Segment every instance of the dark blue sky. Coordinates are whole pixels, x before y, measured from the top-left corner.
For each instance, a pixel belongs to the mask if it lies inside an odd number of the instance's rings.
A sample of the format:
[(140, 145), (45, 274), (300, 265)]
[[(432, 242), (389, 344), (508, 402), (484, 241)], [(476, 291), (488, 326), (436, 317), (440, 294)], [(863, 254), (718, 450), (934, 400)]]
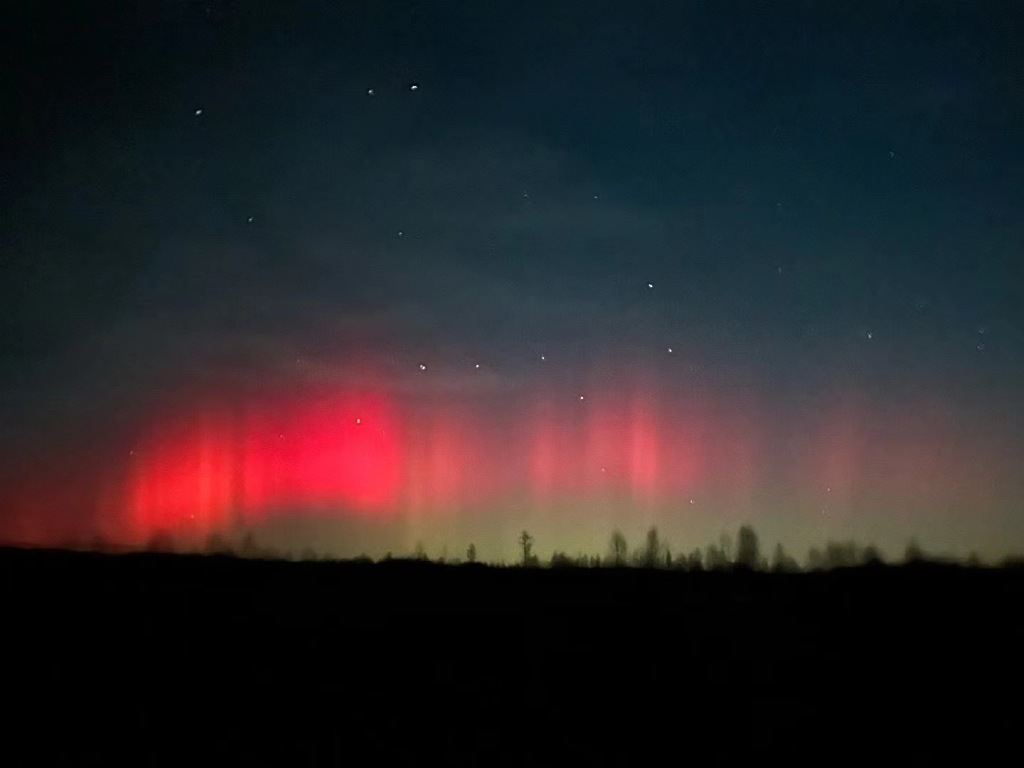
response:
[(0, 396), (6, 425), (0, 446), (9, 463), (129, 437), (162, 398), (272, 390), (344, 380), (353, 364), (381, 367), (402, 393), (459, 386), (466, 366), (481, 359), (507, 387), (592, 386), (599, 361), (612, 359), (645, 369), (669, 389), (696, 378), (709, 386), (755, 393), (773, 425), (832, 393), (858, 391), (888, 414), (924, 398), (984, 432), (1008, 479), (1021, 446), (1024, 189), (1024, 13), (1016, 3), (609, 3), (338, 3), (168, 2), (93, 6), (42, 2), (12, 11), (2, 35), (5, 120), (0, 197)]

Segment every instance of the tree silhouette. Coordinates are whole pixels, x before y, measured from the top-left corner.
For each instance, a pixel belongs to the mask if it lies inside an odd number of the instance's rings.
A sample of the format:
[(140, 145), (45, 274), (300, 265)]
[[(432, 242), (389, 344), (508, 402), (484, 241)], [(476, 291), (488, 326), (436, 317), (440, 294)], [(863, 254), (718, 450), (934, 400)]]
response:
[(719, 538), (719, 548), (725, 561), (725, 565), (727, 565), (733, 561), (733, 542), (731, 537), (728, 532), (723, 532)]
[(864, 550), (862, 554), (863, 562), (869, 565), (880, 565), (884, 562), (882, 556), (878, 548), (873, 545), (868, 545)]
[(628, 554), (628, 544), (622, 532), (618, 530), (614, 530), (609, 543), (610, 557), (611, 562), (614, 566), (619, 567), (625, 565)]
[(534, 564), (534, 558), (532, 554), (532, 548), (534, 541), (533, 537), (525, 530), (523, 530), (518, 540), (522, 553), (522, 565), (525, 567)]
[(656, 526), (652, 526), (648, 531), (646, 535), (644, 548), (640, 554), (640, 564), (646, 568), (657, 568), (663, 561), (663, 557), (662, 553), (667, 550), (667, 546), (661, 541)]
[(857, 565), (860, 560), (860, 554), (857, 546), (855, 542), (849, 541), (841, 542), (830, 541), (826, 543), (824, 556), (826, 568), (833, 568), (849, 567)]
[(696, 547), (687, 558), (687, 566), (688, 570), (696, 572), (704, 570), (704, 564), (703, 555), (700, 549)]
[(576, 566), (579, 564), (574, 559), (567, 554), (556, 550), (551, 557), (550, 566), (553, 568), (563, 568)]
[(773, 571), (783, 573), (799, 571), (799, 566), (796, 560), (786, 552), (781, 542), (776, 545), (773, 555), (771, 567)]
[(908, 543), (905, 549), (904, 558), (905, 562), (910, 563), (922, 562), (925, 558), (923, 550), (915, 538), (912, 538)]
[(737, 542), (736, 563), (739, 567), (751, 570), (756, 569), (760, 563), (760, 550), (758, 537), (752, 526), (744, 525), (739, 529)]
[(808, 568), (811, 570), (819, 570), (823, 568), (825, 563), (824, 557), (820, 549), (812, 546), (808, 552), (807, 560)]
[(470, 543), (467, 549), (466, 558), (468, 563), (476, 563), (477, 553), (475, 545), (476, 544)]
[(729, 560), (725, 552), (721, 547), (712, 544), (707, 546), (705, 557), (705, 567), (710, 570), (722, 569), (728, 566)]

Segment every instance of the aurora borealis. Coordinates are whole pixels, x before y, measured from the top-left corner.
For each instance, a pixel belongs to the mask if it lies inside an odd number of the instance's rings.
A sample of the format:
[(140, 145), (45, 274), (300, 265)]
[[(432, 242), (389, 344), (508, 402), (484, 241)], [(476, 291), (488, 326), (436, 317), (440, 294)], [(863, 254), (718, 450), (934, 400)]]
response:
[(8, 99), (20, 115), (4, 150), (0, 374), (0, 539), (40, 545), (103, 541), (139, 545), (166, 533), (186, 548), (252, 530), (266, 545), (350, 555), (427, 550), (458, 555), (473, 541), (485, 559), (514, 558), (517, 531), (530, 529), (540, 551), (604, 552), (613, 527), (635, 541), (653, 524), (679, 552), (703, 545), (744, 522), (798, 554), (828, 539), (856, 539), (897, 555), (911, 536), (938, 552), (994, 558), (1024, 549), (1024, 346), (1024, 186), (1024, 115), (1016, 41), (1023, 21), (988, 4), (827, 5), (653, 4), (628, 12), (599, 3), (587, 13), (558, 2), (527, 13), (510, 4), (456, 4), (443, 12), (421, 4), (310, 5), (158, 2), (150, 12), (21, 10), (10, 25)]
[[(717, 537), (719, 531), (749, 520), (787, 540), (822, 541), (829, 537), (869, 540), (918, 536), (938, 521), (957, 533), (972, 527), (959, 510), (984, 509), (988, 525), (1000, 519), (1000, 488), (1014, 488), (1014, 466), (993, 453), (993, 427), (982, 435), (939, 401), (909, 403), (895, 413), (882, 410), (864, 394), (826, 392), (820, 402), (786, 413), (747, 393), (702, 385), (689, 375), (689, 386), (674, 386), (669, 379), (630, 372), (597, 374), (582, 399), (567, 387), (535, 385), (497, 394), (489, 391), (393, 395), (384, 385), (360, 391), (325, 386), (303, 398), (251, 399), (180, 409), (169, 418), (151, 420), (125, 455), (110, 457), (77, 493), (85, 522), (110, 540), (143, 543), (168, 533), (183, 545), (201, 547), (211, 534), (277, 530), (282, 539), (346, 553), (346, 539), (402, 552), (426, 541), (436, 550), (474, 540), (493, 558), (513, 551), (490, 543), (487, 532), (525, 525), (565, 547), (600, 549), (607, 531), (655, 524), (681, 542)], [(37, 487), (37, 500), (62, 498)], [(929, 539), (955, 551), (956, 540)]]

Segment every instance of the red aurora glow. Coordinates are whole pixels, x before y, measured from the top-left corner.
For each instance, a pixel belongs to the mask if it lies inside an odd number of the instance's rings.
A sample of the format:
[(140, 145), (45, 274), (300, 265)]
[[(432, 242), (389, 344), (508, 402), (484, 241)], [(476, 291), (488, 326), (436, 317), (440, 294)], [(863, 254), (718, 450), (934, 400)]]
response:
[[(309, 403), (244, 408), (230, 415), (209, 412), (178, 425), (161, 424), (135, 449), (123, 496), (133, 532), (142, 537), (164, 530), (207, 532), (280, 514), (358, 515), (385, 519), (400, 513), (437, 516), (517, 498), (543, 503), (611, 495), (630, 503), (647, 505), (712, 495), (723, 505), (748, 506), (758, 487), (768, 482), (764, 429), (753, 407), (726, 406), (710, 397), (660, 399), (649, 391), (625, 396), (594, 394), (585, 399), (547, 396), (531, 398), (524, 407), (525, 418), (510, 423), (496, 419), (486, 408), (452, 404), (408, 407), (380, 394), (347, 393)], [(939, 479), (936, 472), (949, 470), (947, 453), (939, 457), (903, 434), (870, 455), (854, 431), (848, 411), (823, 419), (809, 448), (789, 471), (803, 487), (829, 494), (828, 499), (848, 498), (858, 478), (870, 472), (873, 487), (892, 497), (919, 492), (922, 478), (941, 485), (943, 493), (953, 492), (953, 472)], [(915, 472), (887, 473), (885, 465), (905, 467), (914, 455)]]
[(398, 498), (403, 460), (400, 426), (390, 405), (383, 397), (349, 394), (313, 404), (275, 409), (248, 408), (232, 416), (206, 414), (184, 427), (163, 425), (132, 454), (138, 458), (128, 478), (125, 503), (135, 529), (144, 533), (182, 528), (209, 530), (283, 510), (323, 511), (341, 509), (350, 513), (385, 514), (394, 509)]
[[(716, 416), (696, 408), (671, 419), (660, 413), (651, 396), (595, 397), (589, 402), (537, 400), (521, 424), (496, 423), (483, 409), (467, 405), (402, 408), (384, 396), (350, 394), (298, 406), (250, 408), (233, 415), (207, 413), (178, 425), (161, 424), (134, 450), (124, 500), (134, 532), (143, 537), (162, 530), (210, 531), (232, 524), (293, 512), (387, 517), (399, 511), (436, 515), (468, 506), (484, 506), (518, 494), (540, 501), (610, 493), (649, 502), (691, 492), (699, 483), (715, 478), (706, 472), (706, 451), (722, 454), (707, 425)], [(745, 473), (730, 454), (716, 478), (732, 483)]]
[(121, 542), (141, 542), (165, 532), (199, 541), (206, 535), (285, 516), (326, 516), (380, 521), (427, 520), (513, 508), (555, 515), (567, 505), (605, 501), (645, 516), (658, 507), (708, 515), (713, 510), (756, 510), (772, 493), (817, 515), (871, 503), (890, 509), (926, 509), (937, 502), (971, 504), (992, 495), (1000, 473), (988, 447), (961, 435), (936, 403), (897, 419), (887, 419), (885, 434), (870, 431), (870, 403), (852, 396), (791, 420), (770, 416), (752, 399), (697, 390), (684, 394), (635, 385), (623, 391), (553, 392), (521, 393), (499, 407), (484, 398), (418, 398), (404, 401), (380, 391), (340, 392), (324, 397), (199, 408), (156, 421), (113, 463), (99, 455), (81, 468), (80, 479), (57, 488), (41, 480), (7, 497), (19, 524), (14, 535), (25, 541), (53, 541), (59, 531), (95, 532)]

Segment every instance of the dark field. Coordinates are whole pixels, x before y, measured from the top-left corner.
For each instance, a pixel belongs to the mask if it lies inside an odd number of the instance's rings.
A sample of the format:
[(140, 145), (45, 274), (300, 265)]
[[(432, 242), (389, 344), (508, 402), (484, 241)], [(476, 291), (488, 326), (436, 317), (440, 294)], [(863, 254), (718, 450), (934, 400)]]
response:
[(144, 555), (93, 555), (9, 550), (1, 552), (5, 676), (4, 752), (9, 765), (364, 764), (584, 765), (605, 764), (908, 764), (1018, 762), (1020, 757), (1024, 570), (970, 570), (952, 566), (874, 567), (815, 574), (689, 573), (624, 569), (562, 570), (443, 566), (401, 561), (379, 564), (259, 562), (229, 558)]

